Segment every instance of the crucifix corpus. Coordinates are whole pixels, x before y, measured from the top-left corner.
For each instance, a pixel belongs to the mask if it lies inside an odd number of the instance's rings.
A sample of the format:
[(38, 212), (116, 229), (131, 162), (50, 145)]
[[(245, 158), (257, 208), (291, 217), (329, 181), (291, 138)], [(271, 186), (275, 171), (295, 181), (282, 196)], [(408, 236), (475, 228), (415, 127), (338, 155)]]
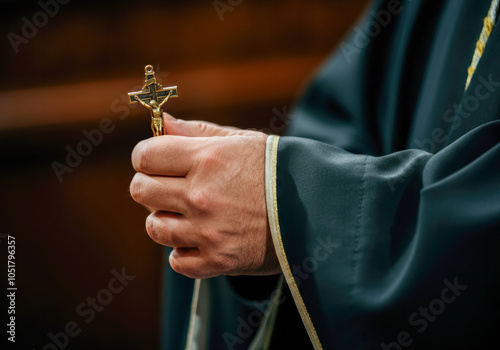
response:
[(151, 126), (154, 136), (164, 135), (163, 115), (162, 106), (171, 97), (173, 98), (178, 96), (177, 86), (168, 87), (164, 88), (156, 81), (154, 69), (150, 64), (145, 67), (145, 81), (141, 91), (128, 93), (130, 104), (135, 103), (139, 103), (149, 109), (151, 114)]

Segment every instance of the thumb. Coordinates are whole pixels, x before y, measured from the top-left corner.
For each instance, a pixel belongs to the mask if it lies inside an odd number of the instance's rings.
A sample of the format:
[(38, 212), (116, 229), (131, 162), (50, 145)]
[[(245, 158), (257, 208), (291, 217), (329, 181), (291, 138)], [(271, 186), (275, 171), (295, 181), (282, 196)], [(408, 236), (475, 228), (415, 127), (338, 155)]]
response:
[(188, 121), (177, 119), (166, 113), (164, 113), (164, 118), (166, 135), (174, 135), (192, 137), (202, 137), (225, 136), (232, 135), (240, 129), (229, 127), (222, 127), (216, 124), (208, 122), (202, 121)]

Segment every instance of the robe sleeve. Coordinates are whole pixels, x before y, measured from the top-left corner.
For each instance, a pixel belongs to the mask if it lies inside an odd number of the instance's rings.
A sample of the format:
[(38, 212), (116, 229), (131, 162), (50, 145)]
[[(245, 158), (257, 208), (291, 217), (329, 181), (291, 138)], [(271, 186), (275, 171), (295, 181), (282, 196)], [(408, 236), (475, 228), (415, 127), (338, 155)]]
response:
[(488, 237), (495, 241), (499, 230), (500, 206), (500, 142), (500, 122), (493, 122), (474, 130), (435, 155), (417, 150), (403, 151), (381, 157), (353, 154), (331, 145), (301, 138), (269, 136), (267, 149), (266, 192), (269, 217), (274, 244), (283, 272), (307, 331), (316, 348), (338, 346), (356, 348), (356, 342), (365, 337), (368, 324), (371, 316), (397, 305), (416, 292), (416, 300), (421, 301), (436, 288), (436, 283), (424, 282), (435, 274), (439, 284), (455, 283), (454, 264), (462, 260), (455, 247), (474, 239)]
[(376, 111), (369, 109), (380, 90), (380, 79), (363, 66), (367, 61), (377, 61), (369, 47), (351, 56), (341, 47), (337, 55), (316, 78), (295, 111), (290, 131), (294, 136), (269, 136), (266, 153), (266, 201), (273, 241), (284, 276), (314, 348), (366, 349), (395, 349), (417, 344), (422, 348), (435, 348), (441, 340), (444, 348), (450, 348), (451, 340), (464, 347), (465, 334), (479, 336), (486, 331), (490, 320), (498, 318), (489, 310), (498, 282), (486, 278), (488, 269), (497, 273), (500, 219), (500, 121), (492, 121), (473, 128), (435, 154), (417, 149), (383, 152), (380, 121), (375, 120)]

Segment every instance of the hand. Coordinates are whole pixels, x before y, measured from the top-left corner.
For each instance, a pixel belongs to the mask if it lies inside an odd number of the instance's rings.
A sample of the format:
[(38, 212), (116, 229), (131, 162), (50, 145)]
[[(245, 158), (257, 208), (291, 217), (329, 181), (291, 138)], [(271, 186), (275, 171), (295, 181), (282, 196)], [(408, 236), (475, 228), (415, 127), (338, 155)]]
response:
[(153, 210), (146, 221), (146, 230), (153, 240), (163, 245), (173, 247), (168, 261), (175, 271), (192, 278), (206, 278), (222, 275), (267, 275), (281, 273), (273, 245), (268, 222), (265, 201), (265, 151), (267, 135), (260, 132), (218, 126), (207, 122), (177, 120), (166, 115), (165, 127), (167, 135), (148, 139), (137, 144), (132, 153), (132, 163), (137, 173), (129, 186), (133, 200)]

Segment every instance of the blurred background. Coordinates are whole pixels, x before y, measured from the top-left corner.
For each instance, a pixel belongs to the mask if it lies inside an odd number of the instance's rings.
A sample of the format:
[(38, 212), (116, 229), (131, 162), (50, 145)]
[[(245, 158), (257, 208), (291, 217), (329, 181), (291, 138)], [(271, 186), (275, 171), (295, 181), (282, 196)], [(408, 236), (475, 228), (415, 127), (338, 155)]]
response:
[[(159, 82), (166, 86), (177, 85), (180, 97), (167, 102), (163, 109), (179, 118), (207, 120), (221, 124), (283, 132), (287, 115), (311, 75), (339, 42), (364, 9), (367, 0), (342, 0), (190, 1), (0, 0), (0, 165), (0, 248), (2, 285), (7, 288), (7, 234), (16, 238), (16, 344), (6, 343), (7, 299), (2, 297), (2, 342), (14, 349), (154, 349), (158, 347), (161, 295), (162, 247), (150, 240), (143, 226), (147, 211), (131, 200), (127, 187), (134, 173), (130, 163), (130, 154), (136, 142), (151, 136), (149, 111), (138, 105), (127, 105), (127, 92), (139, 90), (143, 82), (145, 64), (154, 65)], [(120, 282), (115, 275), (124, 273), (131, 279)]]

